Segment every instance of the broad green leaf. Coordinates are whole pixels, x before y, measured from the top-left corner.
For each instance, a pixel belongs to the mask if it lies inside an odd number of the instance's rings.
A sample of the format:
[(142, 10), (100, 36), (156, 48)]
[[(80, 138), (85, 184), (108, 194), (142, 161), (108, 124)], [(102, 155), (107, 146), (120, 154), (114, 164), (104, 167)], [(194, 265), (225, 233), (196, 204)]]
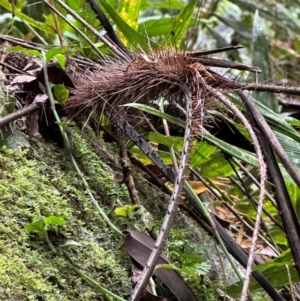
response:
[(180, 151), (182, 150), (183, 138), (184, 137), (166, 136), (159, 133), (150, 132), (148, 136), (148, 138), (150, 142), (164, 145), (168, 147), (173, 147), (177, 150)]
[(136, 209), (140, 207), (140, 206), (136, 204), (137, 205), (126, 205), (121, 207), (117, 207), (114, 211), (114, 213), (118, 216), (128, 217), (129, 216), (134, 212), (136, 211)]
[(176, 9), (183, 9), (185, 5), (182, 1), (178, 0), (159, 1), (143, 0), (141, 2), (141, 11), (143, 11), (149, 8), (154, 9), (165, 9), (169, 10)]
[(23, 54), (38, 56), (36, 57), (42, 58), (42, 55), (40, 51), (32, 49), (25, 48), (21, 46), (13, 46), (15, 47), (11, 47), (4, 49), (8, 52), (12, 52), (25, 53)]
[(300, 170), (300, 143), (289, 137), (284, 134), (274, 131), (274, 133), (285, 151), (293, 164), (297, 169), (299, 172)]
[(193, 168), (197, 168), (202, 164), (209, 161), (212, 157), (214, 153), (215, 153), (217, 148), (213, 145), (206, 142), (207, 141), (202, 141), (198, 142), (198, 140), (193, 147), (192, 149), (191, 156), (191, 164)]
[[(143, 19), (140, 19), (139, 28), (138, 26), (138, 31), (143, 34), (150, 38), (153, 37), (161, 37), (166, 36), (171, 33), (170, 32), (173, 27), (174, 20), (173, 18), (168, 16), (169, 17), (156, 17), (152, 19), (147, 18), (147, 19), (148, 20), (143, 22)], [(193, 18), (191, 18), (188, 26), (195, 24), (196, 20)], [(197, 23), (204, 23), (201, 18), (199, 21), (197, 18)], [(165, 45), (168, 46), (173, 46), (171, 45)], [(166, 44), (165, 41), (164, 44)]]
[(68, 0), (66, 1), (68, 6), (73, 10), (76, 12), (78, 12), (80, 8), (80, 1), (76, 0)]
[(69, 95), (69, 91), (64, 85), (60, 84), (54, 86), (53, 91), (56, 101), (57, 99), (60, 103), (64, 104), (67, 100)]
[[(266, 270), (263, 274), (268, 280), (275, 288), (280, 289), (286, 285), (289, 285), (289, 278), (287, 270), (286, 265), (278, 264), (274, 264), (274, 267)], [(239, 282), (226, 288), (226, 293), (233, 297), (240, 297), (241, 292), (243, 283)], [(252, 277), (251, 278), (249, 289), (252, 293), (261, 291), (262, 289), (260, 284)], [(299, 277), (295, 267), (291, 264), (288, 265), (292, 282), (295, 283), (299, 282)]]
[(195, 9), (198, 0), (191, 0), (186, 6), (180, 13), (180, 14), (175, 17), (173, 22), (173, 26), (171, 29), (170, 35), (167, 38), (165, 42), (165, 46), (175, 45), (174, 44), (175, 41), (176, 48), (180, 48), (184, 35), (186, 32)]
[(208, 178), (225, 177), (232, 175), (234, 171), (228, 161), (224, 157), (224, 155), (220, 152), (216, 152), (218, 153), (215, 153), (211, 160), (205, 163), (200, 166), (200, 173), (204, 178)]
[[(237, 158), (238, 158), (247, 163), (254, 166), (257, 166), (257, 160), (255, 155), (249, 152), (234, 146), (223, 141), (211, 135), (208, 131), (204, 131), (204, 139), (223, 150), (225, 152)], [(134, 107), (154, 115), (162, 118), (168, 121), (184, 128), (185, 127), (185, 123), (183, 120), (173, 117), (158, 110), (149, 106), (144, 105), (142, 104), (132, 103), (124, 106)]]
[(39, 220), (35, 222), (25, 225), (25, 230), (30, 233), (33, 232), (43, 232), (45, 228), (45, 224), (44, 219), (40, 219), (42, 220)]
[(226, 153), (243, 161), (244, 162), (249, 164), (253, 166), (257, 166), (258, 162), (256, 156), (252, 153), (245, 150), (239, 148), (223, 141), (215, 137), (208, 132), (206, 130), (204, 133), (204, 139), (216, 146), (218, 147)]
[(19, 7), (14, 6), (14, 10), (12, 12), (12, 7), (11, 3), (7, 0), (0, 0), (0, 6), (4, 7), (7, 10), (12, 13), (13, 12), (15, 16), (19, 17), (22, 20), (35, 27), (36, 28), (41, 30), (48, 34), (55, 34), (55, 30), (49, 26), (41, 22), (39, 22), (22, 13)]
[[(261, 271), (268, 280), (275, 288), (279, 289), (290, 283), (289, 282), (288, 273), (286, 268), (286, 264), (289, 268), (289, 271), (293, 282), (298, 282), (299, 278), (296, 270), (293, 265), (293, 261), (292, 256), (290, 250), (287, 250), (271, 261), (269, 261), (261, 265), (253, 266), (253, 270), (256, 271), (256, 270)], [(243, 283), (239, 282), (227, 288), (227, 292), (231, 297), (239, 296)], [(258, 282), (251, 277), (250, 288), (251, 292), (255, 292), (261, 290), (261, 286), (257, 283)]]
[[(137, 146), (134, 146), (129, 149), (131, 153), (133, 153), (142, 163), (146, 165), (150, 164), (154, 164), (153, 163)], [(158, 155), (161, 157), (165, 164), (173, 164), (173, 160), (169, 152), (161, 151), (157, 151)]]
[(269, 227), (269, 231), (273, 239), (277, 245), (286, 246), (287, 246), (287, 240), (284, 233), (283, 232), (280, 228), (275, 225), (270, 225)]
[[(259, 67), (262, 71), (262, 72), (254, 75), (254, 81), (263, 82), (268, 81), (272, 79), (272, 75), (270, 62), (269, 55), (268, 43), (265, 37), (263, 26), (262, 22), (260, 18), (257, 10), (254, 17), (253, 26), (253, 35), (252, 39), (253, 47), (253, 65)], [(255, 99), (262, 103), (271, 109), (276, 112), (278, 111), (278, 101), (274, 93), (263, 93), (255, 93)]]
[(135, 29), (137, 29), (138, 24), (138, 20), (141, 3), (141, 0), (121, 0), (119, 6), (119, 14), (122, 19), (130, 26)]
[(61, 54), (58, 54), (54, 56), (54, 57), (60, 65), (63, 70), (67, 69), (66, 68), (66, 59), (65, 55)]
[(236, 211), (237, 209), (239, 213), (247, 217), (248, 218), (255, 220), (255, 219), (257, 212), (252, 203), (247, 200), (239, 200), (235, 205)]
[(141, 34), (136, 30), (131, 27), (122, 19), (111, 5), (105, 0), (100, 0), (101, 5), (102, 5), (115, 23), (118, 28), (122, 33), (127, 40), (129, 44), (136, 47), (140, 47), (145, 50), (149, 49), (149, 44), (147, 40), (147, 37)]
[(63, 54), (64, 53), (68, 50), (69, 46), (61, 46), (63, 47), (56, 48), (52, 48), (46, 51), (45, 55), (46, 57), (46, 61), (47, 63), (54, 57), (59, 54)]
[(44, 219), (44, 223), (47, 225), (56, 225), (61, 226), (65, 224), (65, 222), (64, 217), (60, 216), (49, 216)]

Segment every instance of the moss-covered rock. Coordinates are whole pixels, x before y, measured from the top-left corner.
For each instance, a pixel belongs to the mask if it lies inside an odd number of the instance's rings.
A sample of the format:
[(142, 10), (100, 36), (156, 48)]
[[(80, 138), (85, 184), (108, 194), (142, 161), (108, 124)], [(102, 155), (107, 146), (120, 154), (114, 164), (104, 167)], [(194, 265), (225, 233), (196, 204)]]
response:
[[(32, 141), (30, 150), (23, 151), (19, 150), (14, 152), (4, 148), (0, 154), (0, 189), (1, 199), (0, 206), (1, 210), (0, 233), (0, 300), (106, 300), (107, 297), (79, 277), (69, 266), (69, 260), (78, 268), (100, 284), (118, 295), (125, 297), (129, 294), (131, 287), (128, 272), (125, 268), (129, 261), (122, 249), (123, 240), (109, 229), (90, 200), (80, 178), (76, 173), (66, 153), (50, 143)], [(126, 190), (123, 186), (116, 183), (113, 175), (106, 170), (105, 165), (88, 147), (78, 133), (73, 134), (73, 150), (98, 201), (100, 205), (104, 198), (108, 206), (117, 199), (129, 202)], [(57, 248), (69, 241), (77, 242), (62, 248), (58, 255), (53, 253), (45, 241), (37, 234), (25, 232), (25, 225), (44, 218), (48, 216), (63, 216), (66, 223), (62, 226), (50, 226), (48, 232), (50, 242)], [(109, 212), (110, 208), (103, 207)], [(68, 258), (63, 255), (68, 253)]]
[[(131, 263), (124, 247), (123, 238), (109, 228), (90, 199), (81, 177), (76, 171), (67, 151), (58, 147), (54, 143), (37, 140), (30, 140), (30, 149), (13, 151), (5, 148), (0, 152), (0, 191), (1, 197), (0, 208), (1, 212), (0, 231), (0, 300), (90, 300), (113, 300), (77, 274), (72, 265), (105, 288), (125, 299), (129, 296), (132, 286), (129, 275)], [(90, 188), (99, 205), (103, 209), (114, 225), (118, 226), (121, 231), (133, 228), (137, 230), (151, 229), (153, 225), (156, 231), (163, 218), (169, 197), (147, 182), (141, 175), (139, 171), (133, 168), (133, 173), (143, 209), (129, 218), (115, 217), (114, 209), (131, 203), (126, 187), (122, 182), (122, 173), (118, 161), (117, 151), (113, 144), (106, 144), (94, 135), (93, 131), (87, 128), (82, 132), (75, 128), (70, 128), (68, 134), (71, 144), (72, 153)], [(189, 240), (202, 246), (199, 258), (207, 252), (212, 256), (214, 245), (207, 236), (203, 236), (195, 224), (191, 228), (191, 221), (186, 215), (178, 215), (174, 227)], [(26, 225), (43, 219), (50, 216), (64, 217), (64, 225), (47, 225), (48, 242), (42, 234), (25, 231)], [(194, 279), (188, 278), (199, 300), (217, 300), (218, 296), (214, 294), (216, 286), (212, 283), (208, 285), (200, 284), (198, 276)], [(213, 262), (220, 258), (216, 256), (210, 263), (215, 269)], [(217, 287), (220, 287), (220, 276), (217, 281)], [(181, 257), (180, 249), (174, 251)], [(173, 237), (177, 243), (178, 237)]]

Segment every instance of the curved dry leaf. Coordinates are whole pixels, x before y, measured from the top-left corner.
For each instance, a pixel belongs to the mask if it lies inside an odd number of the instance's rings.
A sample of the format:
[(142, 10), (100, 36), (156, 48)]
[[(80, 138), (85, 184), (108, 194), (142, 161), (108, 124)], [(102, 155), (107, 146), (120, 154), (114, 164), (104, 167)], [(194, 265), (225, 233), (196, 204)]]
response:
[[(132, 259), (136, 262), (143, 267), (145, 266), (149, 257), (154, 246), (155, 242), (150, 236), (145, 233), (136, 231), (129, 231), (125, 238), (125, 247)], [(198, 301), (197, 297), (194, 294), (190, 288), (177, 271), (169, 269), (157, 269), (154, 273), (170, 290), (178, 299), (180, 301)], [(164, 253), (162, 253), (159, 260), (158, 260), (157, 264), (163, 264), (170, 263), (170, 261)]]

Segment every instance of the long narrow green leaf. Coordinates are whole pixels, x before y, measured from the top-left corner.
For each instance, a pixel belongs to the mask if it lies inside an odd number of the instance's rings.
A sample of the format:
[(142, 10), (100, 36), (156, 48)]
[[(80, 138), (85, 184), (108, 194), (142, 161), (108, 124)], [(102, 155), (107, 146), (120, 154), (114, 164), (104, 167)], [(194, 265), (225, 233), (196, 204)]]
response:
[(183, 128), (185, 128), (185, 122), (182, 120), (162, 112), (161, 111), (149, 106), (143, 104), (135, 103), (129, 103), (131, 104), (126, 104), (122, 106), (132, 107), (136, 108), (148, 113), (166, 120), (169, 122), (170, 122)]
[(131, 28), (137, 29), (139, 13), (141, 4), (141, 0), (121, 0), (119, 10), (119, 14), (122, 19), (129, 25), (131, 26)]
[(105, 0), (100, 0), (101, 5), (105, 8), (106, 11), (115, 23), (118, 28), (122, 33), (127, 40), (128, 44), (137, 47), (139, 47), (145, 50), (145, 51), (149, 49), (149, 44), (146, 37), (130, 26), (121, 18), (113, 7)]
[(165, 45), (167, 46), (174, 45), (174, 41), (176, 46), (178, 48), (179, 48), (182, 42), (182, 40), (187, 29), (189, 25), (198, 0), (191, 0), (181, 12), (174, 19), (173, 24), (170, 35), (166, 38)]
[[(225, 152), (237, 158), (238, 158), (247, 163), (254, 166), (257, 166), (257, 159), (255, 155), (249, 152), (234, 146), (223, 141), (213, 136), (209, 132), (205, 131), (203, 134), (204, 139), (216, 146)], [(184, 128), (186, 123), (184, 121), (164, 113), (156, 109), (143, 104), (131, 103), (123, 106), (128, 106), (137, 108), (141, 110), (162, 118), (167, 120), (167, 121), (177, 125)]]
[[(272, 129), (290, 137), (300, 143), (300, 136), (298, 132), (287, 122), (285, 117), (281, 115), (276, 113), (272, 110), (260, 102), (254, 99), (255, 102), (261, 112), (268, 122)], [(239, 108), (241, 110), (245, 113), (245, 108), (242, 104), (241, 100), (235, 95), (231, 94), (230, 98)]]
[(252, 35), (249, 29), (245, 24), (240, 21), (233, 21), (228, 18), (221, 16), (217, 14), (214, 14), (217, 18), (228, 26), (235, 30), (235, 31), (243, 37), (247, 38), (248, 39), (252, 37)]
[(208, 132), (206, 130), (203, 135), (204, 139), (209, 142), (216, 146), (222, 150), (226, 153), (243, 161), (244, 162), (249, 164), (253, 166), (258, 166), (258, 162), (256, 156), (252, 153), (245, 150), (239, 148), (223, 141), (215, 137)]
[[(270, 65), (268, 44), (264, 32), (263, 25), (260, 19), (259, 14), (257, 9), (256, 11), (253, 23), (253, 36), (252, 40), (253, 46), (253, 65), (261, 68), (262, 72), (254, 75), (254, 81), (262, 82), (266, 82), (272, 78), (271, 65)], [(273, 93), (256, 93), (255, 98), (271, 109), (276, 112), (278, 111), (278, 101), (276, 95)]]

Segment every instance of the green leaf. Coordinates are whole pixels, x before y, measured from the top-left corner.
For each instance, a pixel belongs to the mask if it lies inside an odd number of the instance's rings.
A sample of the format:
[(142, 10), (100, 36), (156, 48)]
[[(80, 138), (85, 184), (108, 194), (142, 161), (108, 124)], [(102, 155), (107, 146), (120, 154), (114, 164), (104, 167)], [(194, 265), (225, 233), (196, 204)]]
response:
[(141, 6), (141, 10), (145, 10), (149, 8), (154, 9), (161, 9), (163, 8), (168, 10), (177, 9), (182, 9), (186, 6), (185, 5), (182, 1), (178, 0), (159, 1), (152, 1), (142, 0)]
[(65, 224), (65, 222), (64, 217), (60, 216), (49, 216), (44, 219), (44, 223), (47, 225), (56, 225), (61, 226)]
[(147, 40), (147, 37), (141, 34), (136, 30), (131, 27), (123, 20), (109, 3), (105, 0), (100, 0), (101, 6), (102, 4), (106, 11), (110, 16), (124, 36), (129, 44), (136, 47), (139, 47), (145, 50), (148, 50), (149, 46), (149, 44)]
[(298, 220), (300, 220), (300, 190), (298, 186), (294, 183), (286, 183), (286, 187), (291, 198), (293, 204), (295, 208), (295, 211), (298, 217)]
[(67, 69), (66, 68), (66, 59), (65, 55), (61, 54), (58, 54), (54, 57), (60, 65), (63, 70)]
[[(253, 269), (255, 271), (257, 270), (263, 272), (264, 275), (270, 282), (275, 288), (281, 288), (288, 284), (289, 284), (289, 279), (287, 271), (286, 266), (288, 266), (291, 277), (292, 282), (298, 282), (299, 278), (296, 270), (293, 265), (293, 261), (292, 256), (290, 250), (285, 251), (272, 261), (269, 261), (260, 265), (254, 266)], [(239, 282), (229, 287), (226, 291), (230, 295), (234, 297), (239, 296), (243, 283)], [(249, 289), (253, 292), (261, 290), (261, 287), (256, 280), (252, 276)]]
[(130, 215), (134, 212), (137, 211), (135, 210), (141, 206), (138, 205), (124, 205), (126, 206), (118, 207), (114, 210), (114, 213), (118, 216), (128, 217)]
[(197, 168), (202, 164), (209, 161), (217, 150), (216, 146), (213, 145), (205, 141), (201, 141), (199, 142), (197, 141), (193, 147), (192, 149), (191, 156), (191, 164), (193, 168)]
[(224, 156), (221, 152), (217, 152), (212, 158), (212, 159), (205, 163), (200, 166), (200, 172), (202, 177), (207, 178), (226, 177), (232, 175), (234, 172), (231, 166), (228, 161), (224, 157)]
[(62, 47), (50, 49), (46, 51), (45, 55), (46, 57), (46, 62), (48, 63), (51, 59), (59, 54), (65, 53), (68, 50), (69, 46), (62, 46)]
[(28, 233), (35, 232), (43, 232), (45, 229), (46, 223), (45, 225), (44, 219), (40, 219), (42, 220), (39, 220), (35, 222), (25, 225), (25, 229)]
[(128, 104), (122, 105), (128, 107), (133, 107), (139, 109), (148, 113), (166, 120), (167, 121), (179, 126), (183, 128), (185, 128), (185, 122), (182, 120), (162, 112), (161, 111), (149, 106), (143, 104), (136, 103), (132, 103)]
[[(287, 122), (290, 119), (288, 118), (276, 113), (262, 103), (254, 99), (254, 101), (272, 129), (290, 137), (300, 143), (300, 136), (298, 132)], [(241, 101), (239, 98), (232, 94), (231, 93), (230, 98), (243, 112), (247, 112)]]
[(180, 48), (181, 43), (189, 25), (190, 25), (190, 21), (195, 9), (196, 5), (198, 2), (198, 0), (191, 0), (186, 6), (180, 13), (180, 14), (175, 17), (173, 22), (173, 26), (171, 29), (170, 35), (166, 38), (165, 44), (166, 46), (173, 45), (175, 41), (176, 48)]
[(147, 21), (143, 22), (140, 23), (138, 27), (138, 31), (142, 34), (149, 36), (147, 37), (161, 36), (169, 34), (172, 27), (172, 18), (170, 17), (159, 17), (150, 20), (147, 17)]
[(156, 132), (150, 132), (148, 136), (148, 138), (150, 142), (164, 145), (170, 148), (171, 147), (173, 147), (180, 151), (182, 150), (183, 138), (184, 137), (166, 136)]
[(65, 103), (69, 96), (69, 91), (64, 85), (60, 84), (53, 86), (53, 92), (56, 100), (63, 104)]
[(201, 262), (203, 263), (199, 263), (194, 266), (195, 272), (196, 274), (200, 275), (204, 275), (208, 274), (209, 270), (210, 272), (211, 266), (211, 265), (205, 262)]
[(19, 17), (22, 21), (26, 22), (31, 25), (38, 29), (43, 31), (48, 34), (55, 34), (55, 30), (49, 26), (41, 22), (39, 22), (22, 13), (19, 7), (14, 6), (14, 11), (12, 11), (12, 7), (11, 3), (7, 0), (0, 0), (0, 6), (4, 7), (7, 10), (12, 13), (13, 12), (15, 16)]
[[(216, 146), (221, 149), (225, 152), (237, 158), (238, 158), (247, 163), (254, 166), (257, 166), (257, 159), (255, 155), (249, 152), (234, 146), (223, 141), (213, 136), (209, 132), (205, 131), (203, 135), (205, 140)], [(142, 104), (132, 103), (123, 106), (134, 107), (154, 115), (162, 118), (172, 123), (184, 128), (186, 123), (182, 120), (169, 115), (149, 106), (144, 105)]]
[[(259, 67), (263, 72), (254, 75), (254, 81), (263, 82), (268, 81), (272, 79), (271, 64), (270, 64), (268, 44), (264, 32), (263, 25), (260, 18), (257, 10), (254, 17), (253, 26), (253, 36), (252, 40), (253, 46), (253, 65)], [(265, 105), (271, 109), (276, 112), (278, 111), (278, 101), (276, 95), (273, 93), (265, 93), (259, 92), (261, 93), (255, 93), (254, 97), (260, 102), (261, 102)]]
[(129, 25), (133, 28), (136, 29), (138, 24), (138, 20), (141, 3), (141, 0), (122, 0), (120, 1), (119, 10), (119, 14), (122, 19)]
[(284, 134), (274, 131), (274, 133), (282, 146), (284, 150), (299, 173), (300, 173), (300, 159), (299, 161), (300, 155), (300, 143), (289, 137)]
[(256, 156), (252, 153), (245, 150), (239, 148), (223, 141), (215, 137), (206, 131), (204, 134), (204, 139), (208, 141), (222, 150), (226, 153), (227, 153), (253, 166), (257, 166), (258, 162)]
[(25, 48), (21, 46), (13, 46), (15, 47), (11, 47), (4, 49), (8, 52), (10, 52), (25, 53), (23, 54), (38, 56), (36, 57), (42, 58), (42, 53), (41, 55), (40, 51), (32, 49)]

